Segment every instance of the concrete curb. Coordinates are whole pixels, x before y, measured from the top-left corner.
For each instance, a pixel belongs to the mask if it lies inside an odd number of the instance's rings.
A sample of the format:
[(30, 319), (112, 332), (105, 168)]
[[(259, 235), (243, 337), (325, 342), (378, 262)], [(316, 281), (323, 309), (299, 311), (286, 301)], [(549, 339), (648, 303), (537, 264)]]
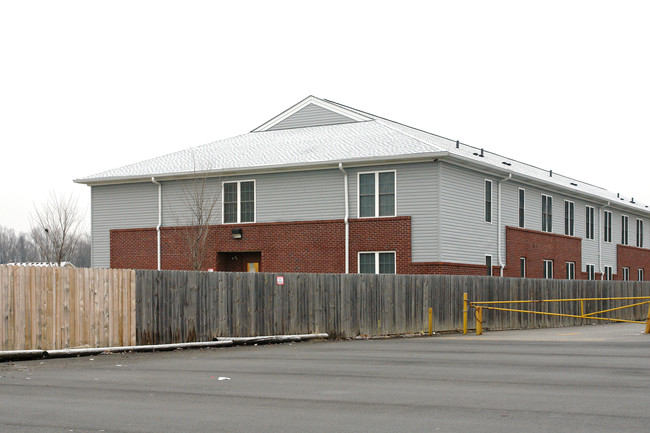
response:
[(45, 350), (32, 350), (0, 351), (0, 362), (19, 360), (26, 360), (48, 358), (75, 357), (80, 356), (97, 355), (103, 353), (168, 351), (179, 349), (185, 349), (215, 347), (225, 347), (237, 345), (266, 344), (304, 341), (312, 339), (329, 338), (327, 333), (314, 334), (287, 335), (273, 336), (250, 337), (230, 338), (219, 338), (214, 341), (167, 344), (89, 348)]

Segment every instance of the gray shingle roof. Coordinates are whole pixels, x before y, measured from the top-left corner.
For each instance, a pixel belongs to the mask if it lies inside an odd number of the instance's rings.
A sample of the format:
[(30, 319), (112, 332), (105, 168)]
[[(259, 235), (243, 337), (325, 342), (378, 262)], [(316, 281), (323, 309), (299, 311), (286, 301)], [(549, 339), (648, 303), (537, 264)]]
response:
[(421, 156), (447, 156), (466, 163), (478, 165), (504, 174), (508, 173), (546, 185), (584, 195), (646, 213), (650, 212), (646, 205), (639, 203), (631, 203), (629, 199), (622, 200), (617, 195), (602, 188), (555, 173), (551, 176), (549, 171), (486, 151), (481, 153), (481, 149), (461, 143), (457, 149), (455, 141), (386, 119), (330, 101), (317, 100), (325, 104), (331, 104), (373, 120), (350, 123), (248, 133), (95, 174), (75, 181), (79, 183), (94, 184), (135, 181), (152, 177), (167, 177), (185, 175), (206, 171), (216, 173), (255, 170), (291, 168), (330, 163), (398, 159), (404, 159)]

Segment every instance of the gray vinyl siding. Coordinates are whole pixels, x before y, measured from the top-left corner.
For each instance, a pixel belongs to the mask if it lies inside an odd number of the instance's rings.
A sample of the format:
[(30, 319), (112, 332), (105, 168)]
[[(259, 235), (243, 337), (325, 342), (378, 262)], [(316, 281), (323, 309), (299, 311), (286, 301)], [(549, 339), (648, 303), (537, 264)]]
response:
[(187, 180), (180, 180), (166, 181), (162, 182), (162, 195), (163, 199), (162, 212), (162, 223), (164, 227), (192, 225), (196, 220), (191, 210), (199, 205), (192, 205), (194, 201), (193, 197), (200, 197), (202, 188), (204, 198), (202, 207), (206, 213), (211, 215), (209, 220), (211, 224), (221, 224), (221, 210), (222, 204), (221, 191), (221, 179), (215, 178), (207, 178), (209, 179)]
[(342, 173), (336, 169), (324, 170), (271, 174), (260, 175), (252, 177), (256, 180), (257, 222), (295, 221), (316, 220), (343, 219), (345, 211), (344, 188), (344, 178)]
[[(437, 233), (438, 221), (438, 162), (428, 162), (426, 163), (398, 164), (347, 169), (349, 175), (350, 218), (358, 218), (358, 173), (395, 170), (396, 174), (396, 216), (411, 216), (412, 262), (425, 262), (438, 261), (438, 237)], [(401, 260), (398, 256), (397, 261)]]
[[(485, 255), (491, 255), (494, 267), (498, 264), (497, 249), (497, 178), (450, 164), (444, 163), (440, 165), (441, 175), (440, 212), (441, 235), (440, 240), (440, 260), (446, 262), (485, 265)], [(485, 222), (484, 195), (485, 179), (492, 181), (492, 222)]]
[(92, 239), (92, 267), (99, 268), (106, 268), (110, 266), (110, 229), (145, 228), (156, 227), (158, 219), (158, 186), (152, 183), (129, 184), (100, 186), (91, 187)]
[(308, 105), (270, 128), (267, 130), (276, 130), (316, 126), (323, 126), (328, 125), (350, 123), (355, 122), (355, 120), (331, 111), (314, 104), (308, 104)]

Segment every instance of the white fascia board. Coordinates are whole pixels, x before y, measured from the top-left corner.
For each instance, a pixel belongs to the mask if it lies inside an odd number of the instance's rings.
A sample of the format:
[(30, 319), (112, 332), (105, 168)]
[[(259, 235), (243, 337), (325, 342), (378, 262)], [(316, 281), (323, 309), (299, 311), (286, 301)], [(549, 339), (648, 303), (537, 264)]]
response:
[(606, 206), (624, 210), (628, 212), (636, 212), (642, 214), (650, 215), (650, 209), (645, 209), (638, 206), (631, 205), (625, 202), (613, 200), (593, 194), (575, 189), (569, 186), (564, 186), (544, 181), (538, 178), (510, 170), (506, 167), (502, 168), (486, 162), (469, 160), (465, 157), (451, 154), (444, 160), (454, 165), (497, 176), (506, 176), (512, 173), (512, 179), (522, 181), (520, 182), (570, 196), (581, 198), (602, 206)]
[(355, 112), (330, 103), (313, 96), (309, 96), (260, 126), (250, 132), (261, 132), (266, 131), (308, 105), (313, 104), (356, 121), (368, 121), (373, 119), (369, 117), (361, 115)]
[(446, 157), (449, 152), (430, 152), (407, 155), (345, 159), (310, 163), (285, 164), (280, 165), (205, 171), (201, 172), (191, 172), (156, 174), (152, 174), (123, 177), (109, 177), (93, 179), (76, 179), (74, 182), (91, 186), (131, 183), (149, 182), (152, 176), (159, 181), (186, 179), (199, 176), (212, 177), (219, 177), (287, 172), (306, 171), (318, 169), (338, 169), (340, 162), (346, 167), (357, 167), (403, 163), (424, 162)]

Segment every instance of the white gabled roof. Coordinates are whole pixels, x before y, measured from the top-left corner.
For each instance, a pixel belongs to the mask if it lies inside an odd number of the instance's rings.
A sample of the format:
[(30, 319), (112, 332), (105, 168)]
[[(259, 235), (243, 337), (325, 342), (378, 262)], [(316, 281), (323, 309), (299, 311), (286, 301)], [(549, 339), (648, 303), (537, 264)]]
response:
[(195, 175), (199, 173), (219, 175), (254, 171), (306, 169), (321, 166), (334, 166), (339, 163), (349, 164), (376, 163), (423, 158), (442, 158), (463, 165), (469, 165), (503, 176), (510, 174), (514, 177), (546, 187), (572, 194), (648, 213), (650, 209), (642, 204), (621, 198), (605, 189), (492, 153), (333, 102), (310, 96), (249, 133), (158, 157), (75, 180), (75, 182), (93, 185), (143, 181), (154, 177), (163, 179)]

